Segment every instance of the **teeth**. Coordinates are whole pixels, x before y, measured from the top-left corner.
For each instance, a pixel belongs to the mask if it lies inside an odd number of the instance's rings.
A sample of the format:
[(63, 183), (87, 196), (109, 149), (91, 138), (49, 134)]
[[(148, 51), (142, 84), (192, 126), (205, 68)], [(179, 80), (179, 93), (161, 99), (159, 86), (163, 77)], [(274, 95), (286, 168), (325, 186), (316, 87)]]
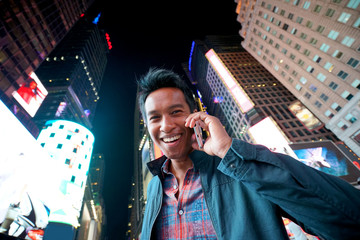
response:
[(180, 138), (180, 135), (178, 135), (168, 138), (163, 138), (163, 141), (166, 142), (172, 142)]

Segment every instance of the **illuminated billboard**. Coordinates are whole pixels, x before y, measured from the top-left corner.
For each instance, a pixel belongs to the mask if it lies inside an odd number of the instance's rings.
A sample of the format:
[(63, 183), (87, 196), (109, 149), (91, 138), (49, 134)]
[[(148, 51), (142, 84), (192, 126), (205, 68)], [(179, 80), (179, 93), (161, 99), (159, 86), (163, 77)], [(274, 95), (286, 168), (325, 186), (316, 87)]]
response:
[(74, 122), (63, 120), (51, 120), (46, 122), (45, 127), (40, 133), (37, 141), (52, 158), (56, 162), (61, 166), (57, 170), (57, 172), (62, 178), (56, 187), (61, 191), (58, 192), (57, 199), (62, 205), (51, 211), (49, 221), (54, 222), (69, 224), (75, 227), (79, 226), (78, 220), (82, 204), (88, 173), (93, 148), (94, 140), (94, 136), (88, 129), (81, 125)]
[(217, 55), (213, 49), (210, 49), (205, 55), (208, 60), (224, 84), (227, 88), (234, 99), (235, 101), (238, 105), (243, 113), (245, 113), (252, 109), (254, 106), (254, 104), (250, 99), (236, 80), (232, 75), (225, 65)]
[(55, 187), (60, 179), (57, 171), (59, 167), (57, 163), (53, 161), (47, 152), (40, 146), (36, 140), (4, 104), (0, 100), (0, 151), (1, 155), (0, 160), (0, 233), (16, 237), (30, 239), (41, 239), (48, 224), (49, 220), (49, 212), (57, 208), (58, 201), (56, 198), (58, 191)]
[(318, 129), (323, 125), (321, 121), (314, 116), (301, 102), (297, 100), (298, 101), (293, 102), (289, 107), (289, 109), (304, 125), (308, 130), (314, 130)]
[(281, 153), (289, 155), (296, 158), (295, 154), (289, 145), (289, 141), (273, 119), (271, 117), (267, 117), (251, 127), (250, 127), (248, 131), (256, 144), (264, 145), (272, 151)]
[(360, 176), (360, 171), (332, 141), (318, 141), (320, 142), (315, 142), (295, 143), (290, 145), (297, 157), (299, 161), (318, 170), (322, 171), (329, 174), (337, 176), (351, 183), (355, 183)]
[(37, 76), (33, 71), (29, 76), (29, 77), (17, 90), (12, 93), (13, 96), (17, 101), (28, 113), (31, 117), (34, 117), (36, 113), (46, 96), (47, 96), (48, 92), (42, 84), (38, 77)]

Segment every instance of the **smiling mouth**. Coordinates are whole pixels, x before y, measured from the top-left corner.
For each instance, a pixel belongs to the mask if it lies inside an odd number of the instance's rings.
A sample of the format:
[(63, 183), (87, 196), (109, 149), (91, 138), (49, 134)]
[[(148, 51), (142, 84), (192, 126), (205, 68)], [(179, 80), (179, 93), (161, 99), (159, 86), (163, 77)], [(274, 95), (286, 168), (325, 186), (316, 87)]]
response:
[(170, 143), (173, 142), (177, 140), (182, 136), (180, 135), (176, 135), (171, 137), (165, 137), (161, 139), (166, 143)]

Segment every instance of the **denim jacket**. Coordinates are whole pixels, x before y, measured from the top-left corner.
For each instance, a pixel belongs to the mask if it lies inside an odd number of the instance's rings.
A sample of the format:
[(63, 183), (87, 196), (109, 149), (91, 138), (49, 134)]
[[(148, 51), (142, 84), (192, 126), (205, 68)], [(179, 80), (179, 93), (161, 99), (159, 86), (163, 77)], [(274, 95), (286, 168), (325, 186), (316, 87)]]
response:
[[(268, 239), (288, 239), (281, 216), (287, 217), (297, 223), (306, 231), (327, 240), (332, 239), (360, 239), (360, 191), (341, 179), (316, 170), (286, 155), (273, 153), (263, 146), (250, 144), (234, 138), (231, 146), (224, 159), (214, 156), (210, 156), (200, 151), (195, 151), (189, 154), (195, 169), (199, 169), (202, 187), (210, 216), (218, 239), (228, 240), (251, 239), (257, 240)], [(156, 219), (160, 211), (163, 196), (161, 166), (167, 157), (163, 157), (147, 164), (154, 177), (148, 185), (146, 210), (144, 216), (141, 236), (142, 240), (151, 239), (151, 233)]]

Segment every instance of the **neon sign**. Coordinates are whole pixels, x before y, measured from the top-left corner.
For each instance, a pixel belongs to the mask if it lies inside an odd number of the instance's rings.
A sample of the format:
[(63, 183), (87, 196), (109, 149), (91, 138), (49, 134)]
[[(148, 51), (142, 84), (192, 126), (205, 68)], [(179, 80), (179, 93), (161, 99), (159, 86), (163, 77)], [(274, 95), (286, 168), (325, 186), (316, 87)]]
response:
[(210, 49), (205, 55), (216, 72), (224, 84), (228, 89), (233, 97), (235, 101), (238, 105), (243, 113), (245, 113), (252, 109), (254, 107), (254, 103), (251, 101), (247, 95), (234, 78), (221, 60), (218, 56), (213, 49)]
[(112, 48), (112, 44), (110, 40), (110, 37), (108, 33), (105, 33), (106, 41), (107, 39), (108, 49), (111, 50)]

